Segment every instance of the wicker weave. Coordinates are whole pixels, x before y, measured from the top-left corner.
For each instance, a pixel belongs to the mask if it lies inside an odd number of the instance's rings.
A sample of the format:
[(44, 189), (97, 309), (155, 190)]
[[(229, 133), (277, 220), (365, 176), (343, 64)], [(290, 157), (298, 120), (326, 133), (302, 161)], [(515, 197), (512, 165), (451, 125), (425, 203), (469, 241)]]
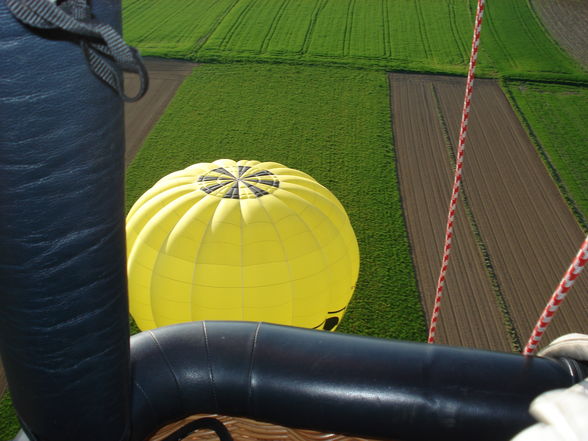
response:
[[(149, 441), (160, 441), (189, 422), (204, 417), (215, 417), (226, 426), (235, 441), (261, 441), (282, 440), (305, 441), (374, 441), (361, 438), (357, 438), (299, 429), (293, 429), (243, 418), (237, 418), (215, 415), (195, 415), (183, 420), (167, 425), (156, 433)], [(212, 430), (198, 430), (184, 439), (187, 441), (219, 441), (217, 436)]]

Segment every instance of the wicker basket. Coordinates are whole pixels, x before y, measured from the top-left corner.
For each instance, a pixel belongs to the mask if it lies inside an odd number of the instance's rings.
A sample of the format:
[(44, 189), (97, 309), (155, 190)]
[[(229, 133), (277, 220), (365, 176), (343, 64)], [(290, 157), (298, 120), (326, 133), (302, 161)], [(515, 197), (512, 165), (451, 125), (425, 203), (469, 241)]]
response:
[[(267, 423), (260, 422), (244, 418), (237, 418), (218, 415), (195, 415), (174, 423), (167, 425), (157, 432), (149, 441), (160, 441), (189, 422), (204, 417), (215, 417), (225, 425), (235, 441), (259, 441), (284, 440), (307, 441), (374, 441), (365, 439), (298, 429), (293, 429)], [(217, 436), (212, 430), (198, 430), (184, 439), (187, 441), (219, 441)]]

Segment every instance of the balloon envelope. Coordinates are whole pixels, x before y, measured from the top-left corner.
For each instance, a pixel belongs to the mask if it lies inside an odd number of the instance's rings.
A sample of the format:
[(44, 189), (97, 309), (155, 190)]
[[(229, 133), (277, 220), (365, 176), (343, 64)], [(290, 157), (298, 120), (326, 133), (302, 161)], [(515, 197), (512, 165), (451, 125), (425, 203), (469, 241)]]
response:
[(335, 329), (343, 315), (353, 293), (359, 270), (359, 253), (356, 238), (344, 208), (332, 193), (305, 173), (271, 162), (219, 160), (212, 163), (200, 163), (163, 177), (135, 203), (127, 217), (127, 239), (130, 310), (139, 327), (144, 330), (176, 323), (198, 320), (236, 320), (261, 321), (319, 329)]

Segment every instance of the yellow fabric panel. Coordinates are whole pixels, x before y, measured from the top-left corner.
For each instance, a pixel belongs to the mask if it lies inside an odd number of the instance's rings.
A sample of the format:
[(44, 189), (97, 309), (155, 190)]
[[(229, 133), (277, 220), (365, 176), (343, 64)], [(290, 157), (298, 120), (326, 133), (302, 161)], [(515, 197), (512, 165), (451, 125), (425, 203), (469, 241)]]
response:
[[(261, 311), (268, 309), (280, 309), (287, 312), (290, 320), (292, 315), (293, 295), (293, 288), (291, 282), (287, 281), (285, 283), (263, 286), (245, 287), (243, 291), (243, 307), (250, 309), (258, 309)], [(267, 315), (263, 321), (271, 321), (272, 317)]]
[(187, 199), (191, 201), (200, 195), (194, 193), (193, 189), (184, 187), (175, 188), (163, 193), (154, 193), (152, 198), (147, 200), (138, 200), (141, 204), (140, 207), (134, 208), (138, 204), (133, 205), (134, 211), (127, 216), (127, 246), (130, 251), (133, 246), (137, 236), (144, 228), (147, 223), (163, 208), (172, 203), (181, 203), (182, 200)]
[(287, 262), (284, 261), (280, 262), (267, 263), (262, 265), (251, 265), (242, 267), (242, 287), (253, 288), (259, 287), (262, 288), (267, 285), (272, 285), (285, 284), (291, 279), (290, 272)]
[(304, 279), (321, 273), (321, 278), (325, 278), (325, 270), (328, 266), (321, 249), (317, 248), (317, 249), (301, 256), (289, 260), (289, 265), (294, 276), (293, 280)]
[[(209, 235), (204, 237), (197, 254), (197, 260), (199, 264), (224, 265), (234, 267), (241, 267), (243, 259), (242, 258), (241, 244), (238, 242), (226, 242), (218, 240), (212, 240)], [(194, 267), (194, 261), (190, 264)]]
[(171, 279), (180, 282), (186, 283), (192, 285), (195, 265), (194, 261), (188, 261), (168, 254), (160, 250), (152, 268), (153, 278), (157, 275), (161, 275), (167, 279)]
[(221, 159), (212, 163), (196, 164), (162, 178), (136, 202), (127, 217), (129, 292), (132, 313), (141, 329), (194, 320), (208, 319), (263, 321), (315, 328), (335, 329), (352, 295), (359, 268), (359, 254), (356, 239), (344, 209), (332, 193), (303, 172), (288, 168), (278, 163)]
[(151, 303), (154, 321), (160, 326), (191, 321), (191, 311), (190, 304), (192, 285), (163, 277), (159, 274), (154, 275), (151, 287), (152, 293), (157, 293), (157, 295), (152, 295)]
[(197, 263), (195, 266), (194, 276), (194, 280), (198, 285), (223, 287), (232, 288), (242, 287), (243, 283), (242, 280), (241, 267), (232, 267), (216, 264), (201, 264)]
[(165, 249), (166, 253), (188, 261), (192, 263), (199, 252), (203, 239), (208, 233), (212, 225), (213, 215), (219, 203), (219, 199), (206, 196), (197, 201), (178, 221), (170, 233), (169, 238)]
[(193, 312), (192, 321), (205, 320), (227, 320), (238, 321), (245, 320), (242, 308), (228, 310), (226, 309), (216, 309), (204, 306)]
[(241, 287), (228, 287), (220, 286), (214, 287), (195, 284), (192, 291), (192, 301), (191, 306), (192, 310), (192, 314), (194, 314), (203, 308), (209, 308), (217, 310), (223, 310), (229, 311), (236, 310), (239, 314), (241, 320), (242, 318), (243, 294), (245, 290)]
[(287, 304), (277, 305), (267, 306), (263, 308), (245, 306), (243, 309), (243, 320), (258, 322), (266, 322), (280, 324), (287, 323), (293, 325), (292, 320), (292, 312), (291, 305)]

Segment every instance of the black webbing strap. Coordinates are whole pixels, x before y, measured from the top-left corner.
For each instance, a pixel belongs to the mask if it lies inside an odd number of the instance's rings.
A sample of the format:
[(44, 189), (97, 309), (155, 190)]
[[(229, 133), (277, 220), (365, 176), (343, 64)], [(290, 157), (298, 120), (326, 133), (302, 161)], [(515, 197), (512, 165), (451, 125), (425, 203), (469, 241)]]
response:
[(220, 441), (234, 441), (224, 424), (215, 418), (206, 417), (193, 421), (192, 421), (160, 441), (179, 441), (185, 438), (192, 433), (200, 429), (208, 429), (214, 431), (219, 438)]
[[(26, 25), (42, 29), (61, 29), (78, 37), (82, 49), (93, 73), (113, 88), (125, 102), (136, 102), (146, 93), (148, 86), (148, 76), (138, 51), (125, 43), (121, 36), (109, 25), (98, 22), (93, 18), (88, 0), (66, 0), (54, 2), (47, 0), (6, 0), (6, 4), (15, 17)], [(135, 96), (131, 97), (125, 95), (122, 71), (130, 72), (138, 74), (140, 79), (140, 88)]]

